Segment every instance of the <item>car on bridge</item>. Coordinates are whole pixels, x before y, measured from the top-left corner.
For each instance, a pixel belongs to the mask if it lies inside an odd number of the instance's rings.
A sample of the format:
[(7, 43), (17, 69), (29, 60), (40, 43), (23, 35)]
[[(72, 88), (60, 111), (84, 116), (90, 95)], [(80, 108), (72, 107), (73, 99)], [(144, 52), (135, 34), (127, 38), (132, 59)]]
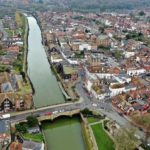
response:
[(52, 114), (57, 114), (58, 112), (59, 111), (56, 111), (52, 112)]
[(45, 115), (47, 116), (52, 115), (52, 112), (46, 112)]
[(63, 109), (59, 111), (60, 113), (66, 111)]

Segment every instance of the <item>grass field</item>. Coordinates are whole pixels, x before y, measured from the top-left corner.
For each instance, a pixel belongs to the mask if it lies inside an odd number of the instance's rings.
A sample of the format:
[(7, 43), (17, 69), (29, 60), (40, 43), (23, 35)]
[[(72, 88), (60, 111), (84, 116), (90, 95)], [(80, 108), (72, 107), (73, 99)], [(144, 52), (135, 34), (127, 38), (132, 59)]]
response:
[(34, 142), (41, 142), (45, 139), (43, 139), (43, 135), (40, 133), (36, 134), (32, 134), (27, 133), (23, 134), (24, 139), (36, 141)]
[(87, 117), (88, 123), (92, 123), (100, 121), (100, 119), (92, 117)]
[(115, 150), (114, 146), (114, 142), (112, 140), (107, 134), (104, 130), (101, 122), (100, 124), (92, 125), (91, 127), (93, 131), (97, 144), (99, 150)]

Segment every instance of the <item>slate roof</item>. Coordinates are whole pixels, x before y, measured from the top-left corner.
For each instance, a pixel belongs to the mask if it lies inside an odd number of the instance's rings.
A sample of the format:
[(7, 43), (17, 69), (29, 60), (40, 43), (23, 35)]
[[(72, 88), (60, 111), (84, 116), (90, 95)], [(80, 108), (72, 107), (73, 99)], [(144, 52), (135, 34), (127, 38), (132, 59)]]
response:
[(24, 150), (25, 149), (36, 150), (42, 150), (42, 143), (39, 143), (31, 141), (24, 141), (22, 146)]
[(6, 83), (1, 84), (1, 92), (4, 93), (10, 92), (14, 90), (13, 89), (10, 82), (6, 82)]

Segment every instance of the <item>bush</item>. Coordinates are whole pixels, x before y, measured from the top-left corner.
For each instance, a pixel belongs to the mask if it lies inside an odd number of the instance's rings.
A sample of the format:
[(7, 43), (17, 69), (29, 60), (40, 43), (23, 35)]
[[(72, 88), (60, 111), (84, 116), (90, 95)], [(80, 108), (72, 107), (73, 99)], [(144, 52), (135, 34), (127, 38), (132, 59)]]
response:
[(82, 110), (81, 112), (82, 112), (84, 116), (93, 116), (92, 110), (91, 112), (90, 110), (86, 108), (87, 109)]
[(25, 119), (27, 119), (27, 123), (29, 127), (33, 127), (37, 125), (38, 125), (38, 121), (36, 117), (34, 116), (29, 116)]
[(20, 132), (21, 133), (26, 133), (27, 131), (27, 125), (23, 123), (20, 123), (15, 125), (16, 131)]
[(144, 11), (140, 11), (139, 14), (139, 16), (144, 16), (145, 14), (145, 12)]

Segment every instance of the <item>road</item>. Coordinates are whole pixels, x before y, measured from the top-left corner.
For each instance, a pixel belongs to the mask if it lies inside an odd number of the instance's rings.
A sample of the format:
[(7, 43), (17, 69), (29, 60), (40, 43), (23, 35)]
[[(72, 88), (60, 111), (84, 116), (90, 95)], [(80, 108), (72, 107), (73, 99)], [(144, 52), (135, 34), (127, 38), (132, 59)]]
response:
[[(109, 98), (105, 98), (105, 99), (101, 101), (89, 96), (88, 92), (83, 88), (83, 82), (84, 74), (82, 71), (84, 70), (80, 71), (79, 72), (79, 76), (81, 77), (81, 81), (76, 84), (76, 88), (75, 88), (80, 97), (80, 101), (78, 102), (61, 104), (52, 106), (42, 107), (44, 108), (39, 108), (32, 110), (27, 111), (13, 114), (10, 119), (11, 123), (14, 123), (20, 121), (25, 120), (27, 116), (31, 115), (42, 116), (49, 112), (54, 112), (61, 113), (62, 111), (65, 112), (78, 109), (82, 110), (86, 108), (88, 108), (102, 114), (115, 121), (122, 127), (130, 127), (128, 126), (134, 127), (131, 123), (122, 116), (119, 115), (112, 107), (111, 101)], [(138, 136), (139, 134), (142, 139), (144, 138), (144, 132), (138, 130)], [(149, 141), (150, 143), (150, 140)]]
[[(104, 101), (97, 100), (93, 98), (89, 98), (89, 97), (85, 90), (83, 89), (82, 84), (81, 82), (77, 84), (76, 87), (77, 90), (80, 95), (80, 98), (81, 96), (84, 100), (84, 104), (89, 106), (88, 108), (95, 110), (93, 111), (98, 111), (98, 112), (103, 114), (105, 115), (109, 118), (116, 121), (119, 124), (124, 127), (128, 125), (129, 123), (124, 117), (119, 115), (115, 110), (114, 111), (111, 104), (111, 100), (109, 98), (102, 100)], [(97, 106), (94, 107), (92, 104), (96, 104)], [(91, 105), (88, 105), (89, 104)]]
[[(81, 97), (79, 102), (69, 103), (61, 104), (39, 108), (31, 110), (18, 113), (15, 113), (11, 114), (11, 116), (10, 120), (12, 123), (15, 122), (23, 120), (25, 120), (27, 116), (32, 115), (42, 116), (49, 112), (55, 112), (53, 111), (60, 113), (58, 112), (64, 111), (64, 112), (78, 109), (82, 110), (86, 108), (97, 110), (96, 109), (103, 107), (103, 109), (110, 111), (111, 111), (110, 102), (108, 106), (105, 102), (94, 101), (94, 100), (89, 98), (89, 97), (82, 87), (82, 85), (83, 84), (79, 83), (77, 85), (77, 90), (80, 90), (80, 97)], [(97, 108), (94, 106), (92, 105), (95, 104), (97, 105)]]

